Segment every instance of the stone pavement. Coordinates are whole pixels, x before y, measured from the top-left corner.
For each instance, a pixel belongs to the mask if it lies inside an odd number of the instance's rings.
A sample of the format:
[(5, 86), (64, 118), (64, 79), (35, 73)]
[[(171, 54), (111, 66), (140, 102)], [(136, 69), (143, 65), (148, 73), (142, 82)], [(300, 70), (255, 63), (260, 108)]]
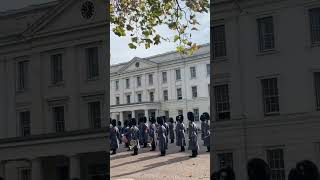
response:
[[(191, 151), (186, 150), (186, 152), (179, 152), (180, 148), (175, 146), (175, 144), (169, 144), (169, 150), (166, 156), (160, 156), (160, 151), (150, 152), (148, 148), (143, 148), (139, 149), (139, 154), (136, 156), (131, 156), (132, 151), (126, 151), (127, 149), (123, 148), (124, 144), (120, 144), (121, 148), (117, 154), (110, 157), (111, 162), (110, 166), (111, 180), (201, 180), (209, 180), (210, 172), (210, 154), (206, 152), (206, 147), (200, 146), (200, 150), (199, 154), (197, 158), (190, 158)], [(199, 145), (203, 145), (201, 140)]]

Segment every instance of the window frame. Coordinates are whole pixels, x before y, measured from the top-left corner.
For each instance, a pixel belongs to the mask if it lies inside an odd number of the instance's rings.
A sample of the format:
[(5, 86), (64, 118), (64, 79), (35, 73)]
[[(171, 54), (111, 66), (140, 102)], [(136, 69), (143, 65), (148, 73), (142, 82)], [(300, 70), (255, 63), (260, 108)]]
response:
[[(257, 17), (256, 19), (257, 27), (258, 43), (258, 47), (259, 53), (262, 53), (270, 51), (274, 51), (276, 48), (276, 36), (275, 17), (272, 15), (267, 15), (269, 16), (265, 16)], [(266, 24), (267, 19), (271, 18), (272, 24), (272, 33), (270, 33), (262, 32), (266, 29), (263, 30), (261, 25), (264, 23), (265, 24)], [(270, 48), (266, 47), (266, 44), (265, 37), (269, 35), (270, 37), (271, 35), (272, 43), (272, 47)]]
[[(226, 33), (226, 27), (224, 23), (219, 23), (216, 25), (211, 27), (212, 41), (213, 42), (212, 49), (213, 59), (224, 58), (227, 56)], [(220, 28), (223, 27), (223, 40), (216, 42), (215, 39), (214, 34), (215, 36), (215, 30), (216, 28)], [(214, 44), (223, 44), (224, 48), (224, 53), (222, 53), (222, 55), (217, 56), (216, 49), (217, 46)]]
[[(228, 83), (220, 83), (222, 84), (217, 84), (213, 86), (214, 94), (213, 93), (214, 103), (214, 107), (215, 117), (216, 121), (227, 121), (231, 119), (231, 111), (230, 92), (230, 88)], [(222, 92), (222, 95), (221, 93), (221, 89), (220, 92), (219, 90), (220, 94), (219, 98), (217, 98), (219, 94), (216, 93), (218, 93), (217, 88), (223, 88), (223, 87), (225, 88), (226, 87), (226, 91), (228, 92)], [(220, 118), (220, 113), (223, 113), (225, 118)], [(218, 107), (223, 107), (222, 111), (218, 109)], [(221, 99), (221, 103), (220, 101)], [(226, 110), (225, 108), (226, 106)]]
[[(95, 80), (99, 79), (100, 75), (100, 71), (99, 56), (99, 47), (97, 46), (91, 46), (93, 47), (89, 47), (85, 48), (85, 56), (87, 75), (87, 80)], [(96, 55), (95, 53), (93, 58), (92, 56), (92, 60), (89, 56), (89, 51), (92, 50), (97, 50), (92, 52), (96, 52)], [(94, 62), (90, 62), (93, 60), (94, 60)]]
[(191, 66), (190, 69), (190, 78), (192, 79), (196, 79), (197, 77), (196, 66)]
[[(268, 77), (262, 78), (260, 79), (261, 93), (262, 101), (263, 113), (265, 117), (268, 116), (279, 115), (280, 113), (280, 103), (279, 82), (278, 77), (271, 76), (273, 77)], [(276, 95), (269, 95), (266, 97), (265, 92), (266, 90), (264, 88), (263, 81), (272, 80), (276, 79)], [(277, 111), (273, 111), (267, 112), (266, 109), (267, 108), (266, 105), (267, 105), (266, 102), (267, 102), (266, 98), (267, 98), (271, 99), (276, 98), (277, 100)], [(269, 91), (275, 91), (270, 89), (269, 87)], [(272, 107), (269, 108), (272, 109)], [(270, 85), (269, 82), (268, 84)]]

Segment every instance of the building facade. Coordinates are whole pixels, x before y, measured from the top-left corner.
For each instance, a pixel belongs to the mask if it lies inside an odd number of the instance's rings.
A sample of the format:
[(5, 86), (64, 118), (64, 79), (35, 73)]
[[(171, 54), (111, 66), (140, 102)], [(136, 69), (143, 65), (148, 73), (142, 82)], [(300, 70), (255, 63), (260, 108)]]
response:
[(0, 39), (0, 170), (0, 176), (8, 180), (65, 180), (71, 178), (79, 178), (88, 180), (107, 179), (107, 143), (106, 98), (107, 92), (105, 87), (107, 70), (107, 50), (108, 42), (106, 34), (107, 27), (106, 18), (106, 4), (99, 0), (62, 0), (0, 13), (1, 34)]
[(208, 44), (202, 46), (198, 52), (191, 56), (182, 55), (176, 52), (171, 52), (144, 58), (135, 57), (129, 62), (111, 66), (110, 75), (110, 108), (111, 118), (123, 121), (130, 117), (138, 118), (144, 116), (148, 117), (152, 116), (156, 117), (161, 116), (173, 117), (174, 119), (179, 114), (183, 114), (185, 118), (185, 122), (187, 122), (187, 112), (191, 111), (195, 113), (197, 122), (199, 119), (199, 115), (205, 112), (209, 112), (210, 101), (209, 100), (210, 68), (210, 53), (209, 51), (210, 47)]
[(213, 71), (211, 84), (215, 93), (212, 97), (212, 107), (211, 112), (216, 115), (212, 122), (213, 126), (212, 150), (214, 155), (211, 156), (212, 167), (216, 171), (225, 166), (231, 166), (235, 171), (238, 180), (247, 180), (247, 172), (246, 165), (251, 158), (262, 158), (270, 165), (273, 180), (282, 180), (287, 179), (290, 169), (295, 167), (296, 163), (302, 160), (311, 160), (320, 167), (320, 137), (319, 133), (320, 127), (319, 97), (320, 47), (320, 1), (308, 0), (299, 1), (283, 0), (266, 0), (260, 1), (248, 0), (238, 1), (218, 0), (211, 3), (216, 12), (212, 14), (211, 40), (212, 44), (212, 58), (211, 63)]

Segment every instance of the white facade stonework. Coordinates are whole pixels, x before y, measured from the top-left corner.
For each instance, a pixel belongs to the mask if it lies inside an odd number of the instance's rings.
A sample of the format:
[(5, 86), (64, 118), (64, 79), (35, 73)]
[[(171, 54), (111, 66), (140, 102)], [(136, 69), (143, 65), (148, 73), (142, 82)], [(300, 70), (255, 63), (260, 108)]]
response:
[[(105, 100), (107, 92), (105, 88), (107, 71), (106, 66), (108, 41), (106, 34), (107, 27), (106, 18), (106, 4), (99, 0), (63, 0), (0, 13), (0, 111), (0, 176), (8, 180), (18, 180), (22, 179), (43, 180), (67, 179), (77, 177), (82, 179), (91, 180), (95, 177), (106, 178), (106, 164), (105, 157), (107, 157), (107, 128)], [(100, 123), (100, 127), (91, 125), (88, 105), (91, 102), (99, 102), (101, 116), (96, 118), (96, 124)], [(97, 60), (98, 64), (94, 78), (89, 79), (87, 62), (92, 61), (88, 57)], [(88, 11), (84, 6), (85, 1), (94, 6), (94, 11)], [(59, 54), (60, 60), (54, 61), (53, 56)], [(64, 111), (58, 111), (57, 107), (62, 107)], [(62, 70), (62, 80), (59, 75)], [(90, 52), (90, 56), (88, 48), (92, 48)]]
[[(121, 121), (128, 119), (129, 114), (136, 118), (144, 115), (148, 117), (153, 115), (157, 117), (160, 116), (166, 116), (165, 111), (168, 111), (170, 117), (174, 118), (178, 115), (178, 111), (182, 110), (185, 118), (185, 122), (187, 122), (187, 112), (198, 109), (200, 115), (204, 112), (209, 112), (209, 105), (210, 107), (209, 96), (210, 72), (207, 72), (207, 65), (209, 66), (210, 59), (209, 44), (202, 46), (198, 52), (191, 56), (182, 55), (176, 52), (171, 52), (144, 58), (134, 58), (128, 62), (111, 66), (110, 75), (110, 115), (113, 119), (117, 119)], [(192, 97), (192, 87), (197, 86), (197, 97)], [(181, 87), (182, 95), (182, 99), (178, 99), (177, 89)], [(181, 71), (181, 78), (180, 80), (176, 78), (176, 70)], [(191, 67), (195, 67), (195, 77), (191, 77)], [(153, 80), (153, 84), (149, 84), (149, 74), (152, 74)], [(150, 92), (154, 92), (154, 100), (150, 99)], [(168, 100), (164, 96), (164, 91), (168, 91)], [(128, 78), (130, 82), (130, 87), (126, 88), (127, 80)], [(141, 85), (139, 86), (137, 77), (141, 77)], [(130, 95), (130, 102), (129, 104), (126, 97)], [(141, 101), (139, 102), (139, 94), (141, 92)], [(163, 76), (167, 77), (167, 81), (163, 80)], [(117, 96), (119, 99), (119, 104), (117, 104)], [(117, 88), (117, 80), (119, 84), (118, 90)]]
[[(268, 154), (277, 150), (282, 151), (282, 156), (279, 161), (285, 163), (281, 170), (287, 179), (290, 169), (295, 167), (297, 162), (305, 159), (313, 161), (320, 167), (320, 137), (319, 133), (320, 127), (320, 114), (316, 106), (316, 93), (314, 72), (320, 72), (320, 49), (318, 44), (311, 42), (310, 14), (309, 9), (320, 8), (320, 1), (304, 0), (293, 1), (285, 0), (273, 1), (269, 0), (257, 1), (249, 0), (239, 1), (238, 5), (235, 1), (220, 0), (212, 3), (215, 11), (212, 15), (212, 21), (213, 29), (220, 25), (225, 25), (226, 56), (212, 59), (211, 63), (213, 70), (211, 86), (222, 84), (229, 84), (230, 120), (220, 121), (212, 121), (213, 137), (211, 141), (212, 150), (211, 157), (211, 166), (216, 172), (221, 166), (223, 153), (232, 153), (232, 166), (235, 171), (237, 180), (247, 180), (246, 164), (251, 158), (262, 158), (269, 164)], [(262, 79), (276, 78), (279, 102), (279, 112), (266, 116), (264, 112), (262, 89)], [(258, 23), (260, 18), (273, 17), (274, 48), (264, 52), (259, 51), (259, 42)], [(214, 98), (211, 98), (212, 102), (211, 112), (215, 112)]]

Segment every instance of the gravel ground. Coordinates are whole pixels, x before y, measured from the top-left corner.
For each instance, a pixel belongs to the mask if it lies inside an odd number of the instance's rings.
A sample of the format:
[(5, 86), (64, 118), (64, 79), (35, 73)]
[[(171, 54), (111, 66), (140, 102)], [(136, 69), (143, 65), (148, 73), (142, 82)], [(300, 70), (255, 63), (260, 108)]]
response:
[[(117, 154), (110, 157), (111, 161), (110, 174), (111, 172), (111, 180), (201, 180), (209, 180), (210, 172), (210, 154), (206, 152), (206, 147), (200, 146), (200, 150), (199, 154), (197, 158), (190, 158), (191, 151), (182, 152), (184, 153), (179, 152), (180, 148), (175, 146), (175, 144), (169, 144), (169, 150), (166, 156), (160, 156), (160, 151), (150, 152), (148, 148), (143, 148), (139, 149), (139, 154), (136, 156), (131, 156), (132, 151), (126, 151), (127, 149), (123, 148), (124, 144), (121, 144)], [(201, 145), (202, 145), (202, 141), (199, 141)]]

